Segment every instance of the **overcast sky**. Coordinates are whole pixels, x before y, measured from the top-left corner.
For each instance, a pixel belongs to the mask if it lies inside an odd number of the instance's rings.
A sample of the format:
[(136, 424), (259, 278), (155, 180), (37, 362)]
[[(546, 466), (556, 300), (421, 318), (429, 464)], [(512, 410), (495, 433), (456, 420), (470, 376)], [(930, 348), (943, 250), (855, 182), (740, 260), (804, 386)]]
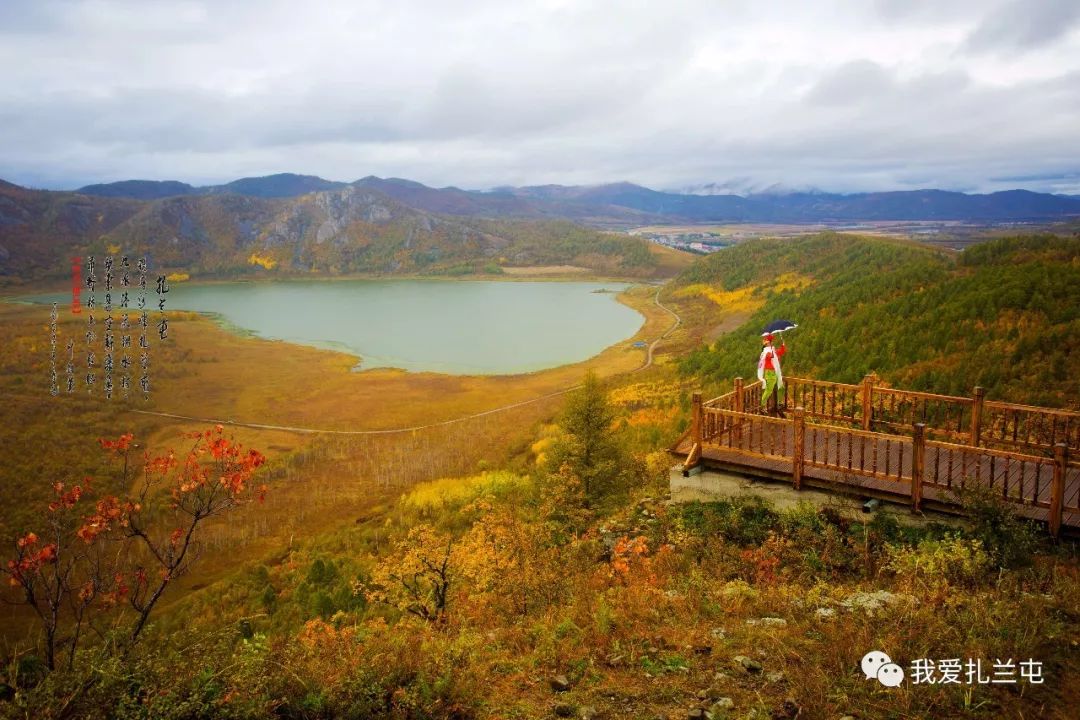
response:
[(1080, 194), (1080, 3), (1075, 0), (683, 1), (488, 1), (0, 0), (0, 178), (38, 187), (65, 188), (129, 178), (176, 179), (199, 185), (276, 172), (296, 172), (349, 181), (373, 174), (476, 189), (513, 184), (583, 184), (627, 180), (666, 190), (713, 184), (743, 192), (776, 186), (849, 192), (930, 187), (982, 192), (1013, 187)]

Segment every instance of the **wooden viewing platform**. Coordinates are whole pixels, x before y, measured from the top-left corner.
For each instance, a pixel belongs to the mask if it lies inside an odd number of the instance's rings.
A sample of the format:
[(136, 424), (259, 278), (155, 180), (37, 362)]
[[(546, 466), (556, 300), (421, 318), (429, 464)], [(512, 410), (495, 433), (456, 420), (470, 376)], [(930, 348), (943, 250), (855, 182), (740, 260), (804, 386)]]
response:
[(924, 507), (956, 511), (958, 503), (953, 491), (975, 483), (999, 490), (1005, 500), (1015, 504), (1018, 514), (1047, 524), (1051, 535), (1058, 537), (1063, 527), (1080, 529), (1080, 413), (987, 400), (981, 387), (968, 398), (881, 387), (872, 374), (856, 385), (787, 377), (776, 398), (780, 411), (774, 417), (761, 409), (762, 384), (736, 378), (732, 392), (704, 402), (699, 392), (693, 395), (691, 426), (670, 450), (684, 460), (684, 473), (700, 466), (793, 483), (795, 489), (812, 486), (908, 502), (916, 513)]

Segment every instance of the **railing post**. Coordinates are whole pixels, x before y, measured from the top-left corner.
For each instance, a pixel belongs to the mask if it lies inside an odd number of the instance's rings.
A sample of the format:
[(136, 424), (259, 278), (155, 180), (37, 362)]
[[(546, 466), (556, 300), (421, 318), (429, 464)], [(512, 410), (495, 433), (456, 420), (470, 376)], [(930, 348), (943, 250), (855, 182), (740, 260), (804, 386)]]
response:
[(873, 373), (868, 373), (864, 378), (862, 384), (862, 429), (867, 431), (871, 430), (872, 420), (872, 397), (874, 382), (874, 377)]
[(911, 493), (912, 508), (913, 512), (921, 512), (922, 488), (923, 481), (925, 450), (925, 423), (917, 423), (914, 425), (913, 442)]
[(1057, 443), (1054, 447), (1054, 466), (1052, 482), (1049, 515), (1049, 527), (1052, 537), (1057, 538), (1060, 532), (1063, 518), (1064, 489), (1068, 458), (1068, 446), (1064, 443)]
[(981, 444), (981, 430), (983, 410), (985, 394), (985, 389), (978, 385), (974, 388), (969, 445), (977, 447)]
[[(736, 377), (734, 381), (735, 395), (734, 410), (738, 413), (746, 413), (745, 387), (743, 377)], [(730, 424), (729, 433), (729, 443), (733, 444), (737, 446), (741, 441), (741, 427), (743, 423), (743, 419), (736, 419), (728, 418)]]
[(703, 447), (703, 414), (702, 395), (700, 391), (692, 393), (692, 419), (690, 431), (691, 446), (689, 454), (683, 464), (683, 476), (688, 477), (691, 470), (699, 464)]
[(797, 406), (794, 411), (793, 420), (793, 483), (796, 490), (801, 489), (802, 478), (804, 469), (804, 464), (805, 412), (803, 406)]
[(692, 394), (692, 442), (701, 448), (702, 442), (703, 409), (702, 402), (702, 393), (699, 391)]

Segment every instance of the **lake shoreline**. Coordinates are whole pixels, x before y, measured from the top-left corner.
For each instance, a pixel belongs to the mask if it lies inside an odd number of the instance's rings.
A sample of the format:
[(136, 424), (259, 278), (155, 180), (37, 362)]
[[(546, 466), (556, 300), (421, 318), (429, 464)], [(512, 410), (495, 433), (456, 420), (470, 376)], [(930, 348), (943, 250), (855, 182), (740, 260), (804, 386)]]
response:
[[(511, 273), (456, 275), (390, 274), (357, 273), (332, 275), (292, 273), (250, 275), (233, 278), (211, 277), (169, 282), (177, 286), (196, 286), (245, 283), (258, 284), (280, 282), (313, 281), (396, 281), (401, 280), (443, 282), (615, 282), (631, 285), (646, 285), (659, 286), (667, 283), (671, 278), (600, 275), (588, 273), (543, 274), (515, 274)], [(0, 287), (0, 302), (20, 302), (16, 299), (21, 296), (59, 293), (71, 290), (70, 278), (63, 280), (51, 280), (30, 288), (24, 286), (8, 285)]]
[[(648, 321), (648, 315), (628, 295), (649, 285), (566, 278), (553, 284), (573, 286), (565, 291), (555, 289), (547, 277), (517, 278), (521, 293), (491, 278), (423, 278), (424, 284), (413, 278), (399, 276), (375, 278), (335, 277), (339, 284), (330, 286), (318, 281), (328, 278), (296, 277), (284, 279), (189, 281), (175, 287), (183, 299), (168, 306), (171, 316), (189, 313), (202, 316), (232, 336), (315, 348), (351, 358), (353, 374), (387, 371), (469, 377), (503, 377), (524, 376), (582, 362), (632, 341)], [(8, 304), (45, 306), (67, 295), (63, 292), (49, 294), (40, 293), (4, 299)], [(608, 296), (623, 310), (598, 312), (593, 298)], [(265, 296), (271, 298), (268, 304), (251, 299)], [(460, 280), (477, 288), (466, 290)]]

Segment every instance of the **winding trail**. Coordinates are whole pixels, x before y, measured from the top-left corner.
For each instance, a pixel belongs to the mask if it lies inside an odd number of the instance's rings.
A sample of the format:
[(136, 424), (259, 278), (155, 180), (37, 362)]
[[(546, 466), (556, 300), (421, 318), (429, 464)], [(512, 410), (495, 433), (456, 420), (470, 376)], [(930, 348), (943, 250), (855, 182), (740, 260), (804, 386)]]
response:
[[(203, 418), (179, 414), (137, 409), (130, 411), (135, 413), (203, 423), (218, 424), (259, 429), (284, 431), (304, 434), (359, 435), (388, 435), (406, 433), (454, 424), (498, 413), (539, 402), (571, 392), (580, 388), (580, 384), (545, 395), (458, 418), (409, 427), (375, 430), (335, 430), (241, 422), (230, 420)], [(661, 335), (649, 344), (645, 362), (639, 367), (625, 374), (634, 374), (644, 371), (653, 365), (655, 348), (682, 324), (679, 315), (659, 301), (659, 295), (665, 284), (658, 287), (653, 299), (654, 304), (666, 312), (674, 318), (674, 323)]]
[(645, 364), (631, 373), (636, 373), (646, 369), (653, 364), (653, 358), (654, 350), (659, 343), (681, 326), (681, 317), (671, 309), (664, 305), (659, 300), (659, 294), (666, 284), (658, 287), (656, 294), (654, 296), (654, 304), (662, 309), (673, 317), (675, 321), (661, 336), (656, 339), (649, 345)]

